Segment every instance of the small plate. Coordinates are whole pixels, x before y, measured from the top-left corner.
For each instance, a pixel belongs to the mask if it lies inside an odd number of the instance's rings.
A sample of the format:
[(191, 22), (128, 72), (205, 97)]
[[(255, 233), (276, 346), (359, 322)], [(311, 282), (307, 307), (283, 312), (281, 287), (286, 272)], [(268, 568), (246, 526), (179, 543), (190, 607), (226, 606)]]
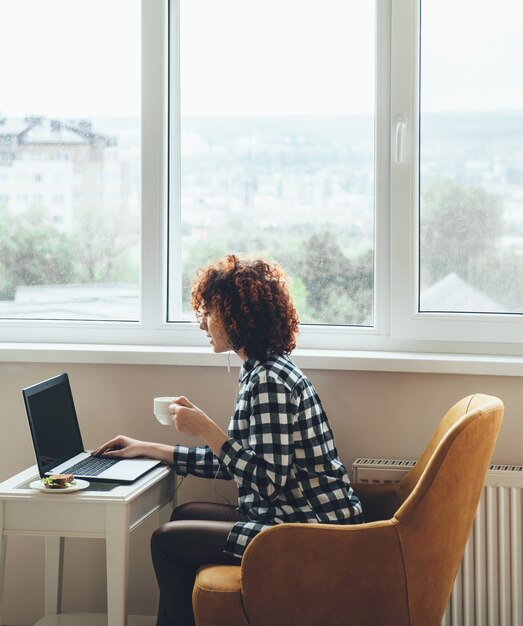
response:
[(47, 488), (41, 480), (34, 481), (30, 483), (29, 487), (32, 489), (38, 490), (43, 492), (56, 494), (73, 492), (85, 489), (91, 484), (88, 481), (80, 479), (75, 479), (75, 484), (69, 487), (61, 489), (51, 489)]

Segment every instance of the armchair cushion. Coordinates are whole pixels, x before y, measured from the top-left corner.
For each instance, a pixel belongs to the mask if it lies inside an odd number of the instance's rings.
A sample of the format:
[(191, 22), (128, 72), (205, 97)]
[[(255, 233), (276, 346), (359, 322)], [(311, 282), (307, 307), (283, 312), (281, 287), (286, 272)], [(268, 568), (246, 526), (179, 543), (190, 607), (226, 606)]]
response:
[(243, 608), (240, 577), (241, 571), (239, 566), (216, 565), (214, 566), (204, 566), (199, 569), (193, 590), (193, 604), (196, 623), (212, 624), (218, 626), (249, 626)]

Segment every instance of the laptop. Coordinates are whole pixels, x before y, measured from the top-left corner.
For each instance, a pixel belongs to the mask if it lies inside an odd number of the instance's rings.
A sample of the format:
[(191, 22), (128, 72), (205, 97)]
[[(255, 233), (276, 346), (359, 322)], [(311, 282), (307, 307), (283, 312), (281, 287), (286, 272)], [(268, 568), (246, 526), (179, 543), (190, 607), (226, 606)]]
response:
[(93, 457), (84, 448), (68, 376), (64, 373), (26, 388), (22, 390), (40, 476), (44, 477), (55, 473), (72, 473), (78, 478), (90, 481), (110, 481), (120, 483), (131, 483), (152, 469), (160, 465), (163, 461), (147, 459), (119, 459), (99, 457)]

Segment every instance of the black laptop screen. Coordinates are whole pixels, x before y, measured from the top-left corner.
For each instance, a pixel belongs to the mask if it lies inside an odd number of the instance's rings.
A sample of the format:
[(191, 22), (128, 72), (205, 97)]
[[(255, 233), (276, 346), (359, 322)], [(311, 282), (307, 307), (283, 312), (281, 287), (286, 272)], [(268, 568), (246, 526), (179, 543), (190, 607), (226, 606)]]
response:
[(29, 420), (37, 461), (41, 475), (59, 463), (70, 458), (84, 450), (67, 374), (63, 374), (23, 390), (24, 399)]

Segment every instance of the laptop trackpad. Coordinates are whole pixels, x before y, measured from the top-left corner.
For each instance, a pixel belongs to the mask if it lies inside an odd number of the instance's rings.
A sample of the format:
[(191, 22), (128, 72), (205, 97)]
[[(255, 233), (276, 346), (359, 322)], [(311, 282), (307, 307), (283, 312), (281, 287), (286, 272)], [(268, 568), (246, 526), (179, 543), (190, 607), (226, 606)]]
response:
[(158, 465), (158, 461), (149, 459), (125, 459), (108, 468), (109, 469), (103, 471), (99, 478), (108, 479), (120, 479), (128, 477), (133, 477), (140, 476), (141, 474)]

